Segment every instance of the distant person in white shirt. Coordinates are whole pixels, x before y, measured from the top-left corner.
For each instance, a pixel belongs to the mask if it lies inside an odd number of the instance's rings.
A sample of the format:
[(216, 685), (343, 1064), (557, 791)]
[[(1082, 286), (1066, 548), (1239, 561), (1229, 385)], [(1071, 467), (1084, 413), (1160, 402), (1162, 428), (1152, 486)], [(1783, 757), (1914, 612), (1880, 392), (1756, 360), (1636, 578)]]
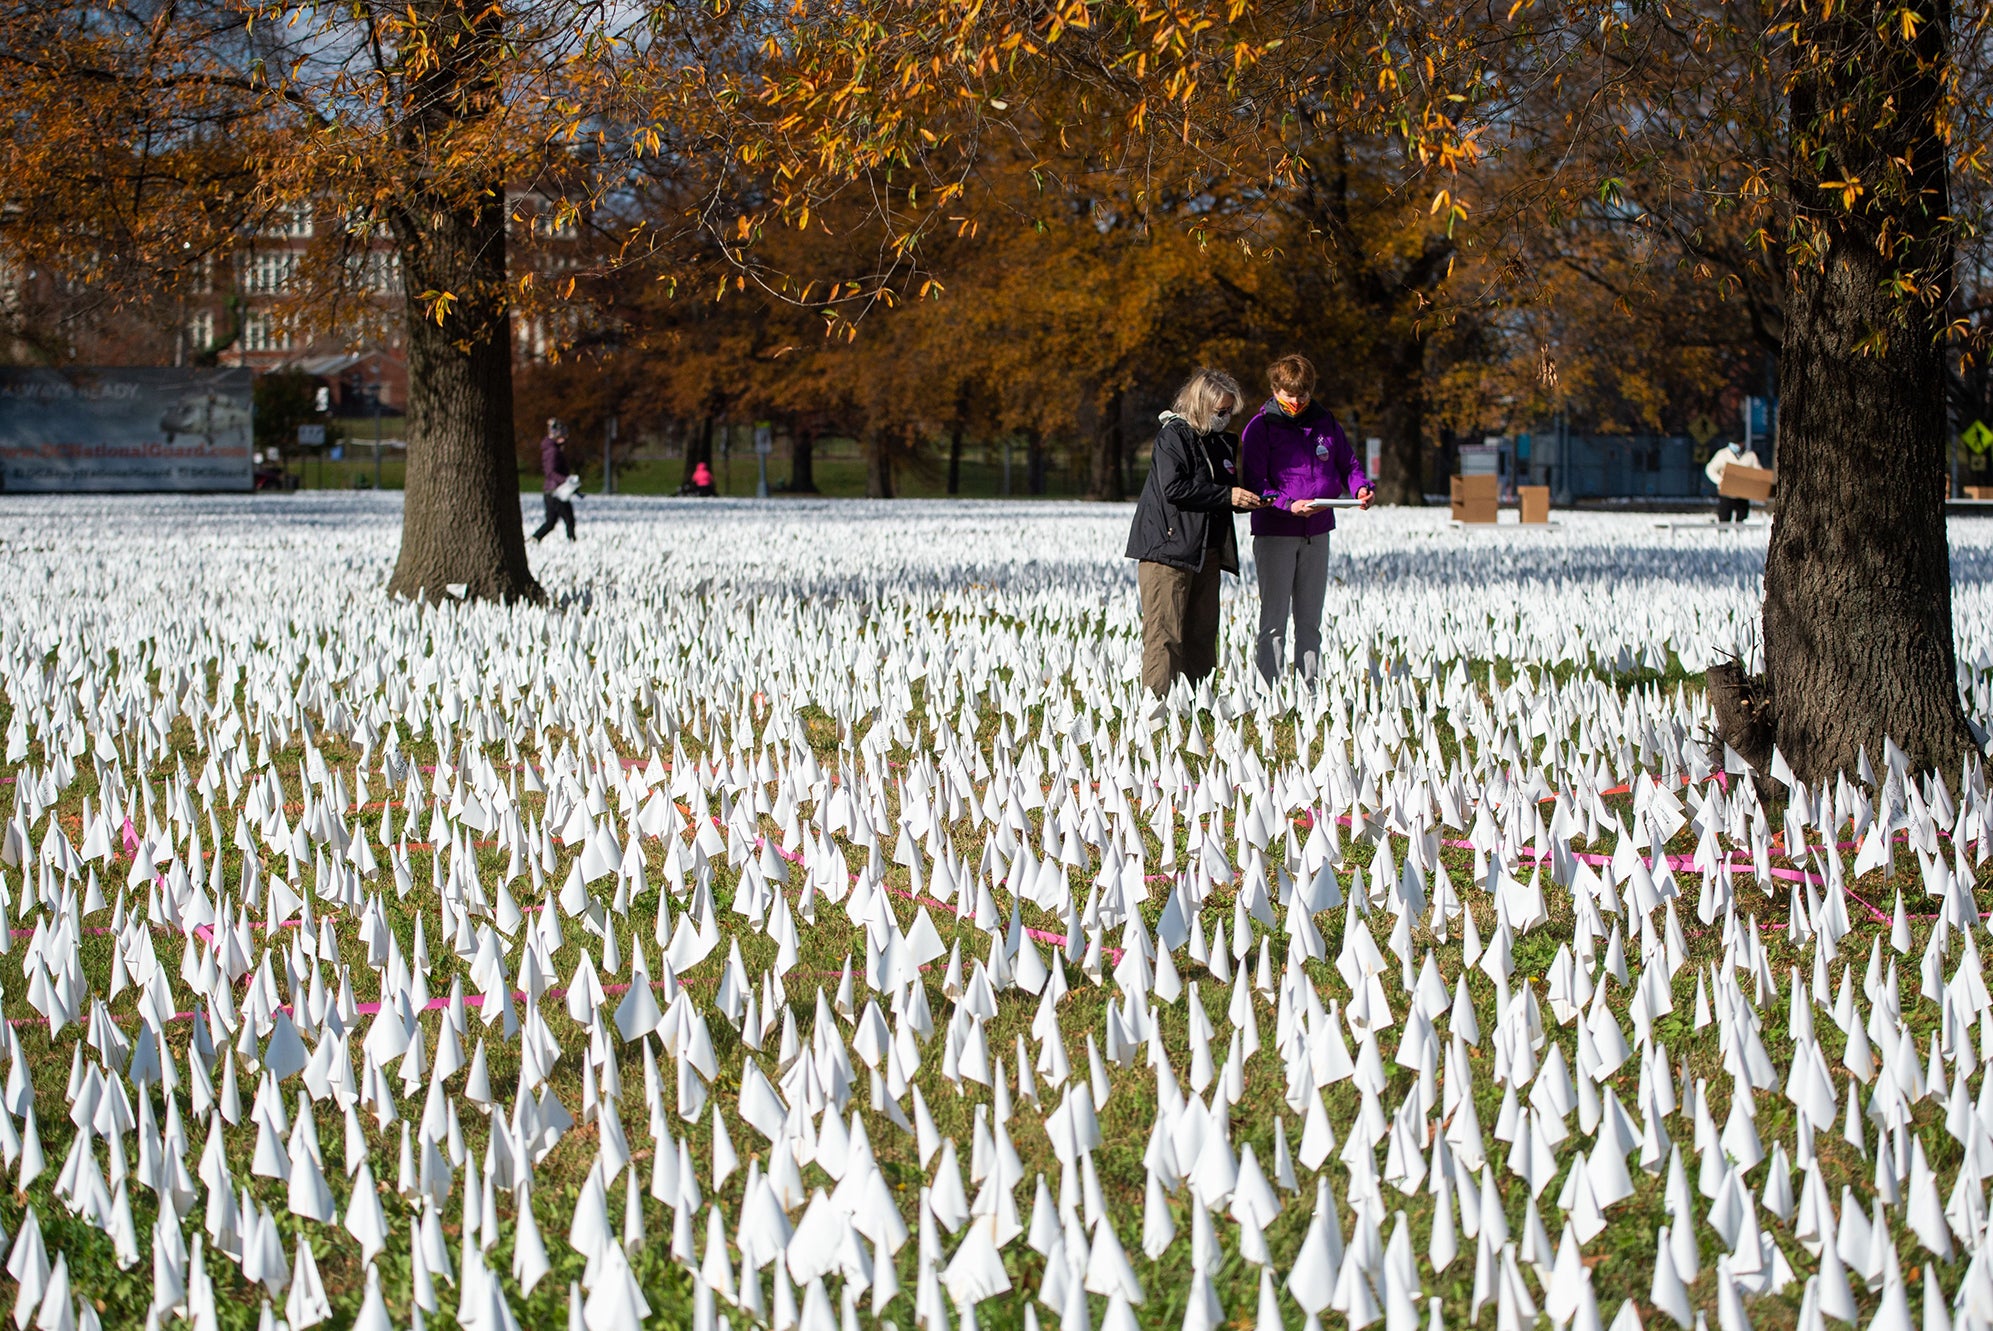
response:
[[(1705, 467), (1705, 474), (1711, 483), (1720, 489), (1724, 473), (1732, 464), (1758, 468), (1761, 464), (1755, 450), (1745, 450), (1733, 440), (1716, 450)], [(1749, 514), (1749, 500), (1726, 497), (1718, 494), (1716, 516), (1719, 523), (1731, 520), (1743, 522)]]

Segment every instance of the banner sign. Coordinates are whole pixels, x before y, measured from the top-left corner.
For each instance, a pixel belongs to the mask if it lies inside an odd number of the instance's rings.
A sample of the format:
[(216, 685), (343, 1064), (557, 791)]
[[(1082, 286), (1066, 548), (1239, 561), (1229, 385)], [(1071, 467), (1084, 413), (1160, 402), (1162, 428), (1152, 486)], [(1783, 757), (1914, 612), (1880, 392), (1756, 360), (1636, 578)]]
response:
[(0, 490), (15, 492), (250, 491), (253, 487), (253, 372), (247, 369), (129, 368), (0, 368)]

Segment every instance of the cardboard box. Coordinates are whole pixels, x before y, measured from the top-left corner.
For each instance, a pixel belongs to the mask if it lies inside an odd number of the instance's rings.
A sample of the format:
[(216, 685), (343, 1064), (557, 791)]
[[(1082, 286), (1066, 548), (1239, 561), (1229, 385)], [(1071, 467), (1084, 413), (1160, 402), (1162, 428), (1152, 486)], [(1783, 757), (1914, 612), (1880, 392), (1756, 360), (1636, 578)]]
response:
[(1525, 524), (1545, 524), (1549, 523), (1550, 491), (1549, 486), (1520, 486), (1518, 490), (1521, 512), (1520, 521)]
[(1454, 476), (1450, 482), (1450, 506), (1452, 519), (1459, 522), (1491, 524), (1497, 522), (1498, 478), (1493, 475)]
[(1718, 493), (1727, 498), (1738, 498), (1760, 503), (1769, 502), (1776, 474), (1770, 470), (1733, 463), (1724, 469)]

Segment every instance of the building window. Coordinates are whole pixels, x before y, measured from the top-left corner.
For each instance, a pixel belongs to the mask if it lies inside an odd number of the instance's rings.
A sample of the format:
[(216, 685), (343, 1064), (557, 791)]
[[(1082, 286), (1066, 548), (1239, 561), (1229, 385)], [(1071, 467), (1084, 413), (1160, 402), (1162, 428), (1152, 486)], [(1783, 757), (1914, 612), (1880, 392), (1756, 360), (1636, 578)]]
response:
[(297, 239), (310, 239), (314, 233), (314, 219), (310, 204), (298, 204), (282, 210), (265, 230), (264, 234), (275, 237)]
[(187, 325), (187, 337), (192, 349), (196, 353), (204, 353), (214, 345), (215, 337), (215, 318), (213, 310), (197, 310), (191, 316)]
[(298, 257), (294, 252), (257, 252), (240, 261), (240, 288), (249, 295), (277, 295), (288, 291), (296, 274)]
[(241, 348), (246, 352), (277, 352), (288, 351), (291, 347), (291, 335), (268, 312), (256, 311), (246, 315), (242, 325)]
[(401, 291), (401, 280), (399, 255), (389, 250), (370, 250), (364, 257), (362, 264), (361, 284), (364, 291), (375, 296), (388, 296), (399, 295)]
[(558, 209), (550, 205), (533, 214), (533, 230), (536, 235), (545, 239), (572, 240), (578, 237), (578, 221), (576, 212)]

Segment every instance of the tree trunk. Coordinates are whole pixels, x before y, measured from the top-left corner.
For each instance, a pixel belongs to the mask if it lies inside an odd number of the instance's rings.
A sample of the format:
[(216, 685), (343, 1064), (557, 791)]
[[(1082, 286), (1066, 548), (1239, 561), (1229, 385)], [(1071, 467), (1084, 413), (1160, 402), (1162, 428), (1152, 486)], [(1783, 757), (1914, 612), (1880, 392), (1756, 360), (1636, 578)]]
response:
[(686, 435), (683, 479), (683, 486), (689, 487), (692, 483), (694, 472), (699, 462), (705, 462), (711, 471), (714, 420), (710, 414), (701, 417), (695, 426)]
[(969, 408), (969, 383), (965, 380), (958, 384), (955, 407), (950, 426), (946, 490), (947, 495), (954, 497), (960, 494), (960, 470), (966, 430), (966, 420)]
[(818, 492), (814, 479), (813, 462), (814, 445), (817, 435), (817, 427), (812, 423), (801, 423), (791, 429), (791, 473), (789, 489), (793, 493), (813, 494)]
[[(506, 213), (503, 190), (495, 185), (480, 201), (455, 207), (409, 208), (394, 219), (407, 294), (405, 319), (408, 354), (408, 442), (400, 555), (388, 585), (389, 593), (440, 600), (459, 584), (468, 598), (540, 600), (542, 593), (527, 564), (513, 433), (512, 352), (506, 281)], [(450, 292), (455, 299), (440, 308), (424, 299), (425, 292)]]
[[(1379, 475), (1372, 478), (1376, 485), (1378, 503), (1395, 505), (1424, 505), (1425, 341), (1416, 332), (1407, 332), (1392, 350), (1381, 405)], [(1352, 445), (1363, 457), (1364, 440), (1352, 439)]]
[(1046, 452), (1042, 435), (1038, 429), (1034, 428), (1027, 431), (1027, 493), (1034, 496), (1042, 496), (1046, 489)]
[[(1858, 0), (1824, 21), (1800, 10), (1800, 67), (1793, 86), (1794, 170), (1819, 174), (1794, 180), (1794, 203), (1817, 238), (1816, 259), (1789, 268), (1777, 442), (1777, 506), (1765, 565), (1765, 689), (1778, 749), (1798, 777), (1814, 787), (1857, 769), (1863, 749), (1879, 770), (1885, 738), (1904, 749), (1914, 772), (1954, 772), (1971, 743), (1956, 682), (1944, 489), (1946, 462), (1944, 311), (1953, 284), (1946, 148), (1937, 136), (1948, 35), (1944, 0), (1910, 0), (1921, 21), (1915, 41), (1903, 42), (1880, 0)], [(1907, 274), (1935, 293), (1926, 299), (1899, 294)], [(1868, 182), (1853, 201), (1821, 181)]]
[(894, 498), (894, 479), (890, 445), (884, 431), (876, 426), (868, 426), (863, 437), (867, 465), (866, 484), (866, 498)]
[(1098, 501), (1120, 501), (1125, 498), (1123, 458), (1124, 453), (1123, 394), (1118, 388), (1110, 397), (1104, 408), (1094, 436), (1088, 487), (1086, 498)]

